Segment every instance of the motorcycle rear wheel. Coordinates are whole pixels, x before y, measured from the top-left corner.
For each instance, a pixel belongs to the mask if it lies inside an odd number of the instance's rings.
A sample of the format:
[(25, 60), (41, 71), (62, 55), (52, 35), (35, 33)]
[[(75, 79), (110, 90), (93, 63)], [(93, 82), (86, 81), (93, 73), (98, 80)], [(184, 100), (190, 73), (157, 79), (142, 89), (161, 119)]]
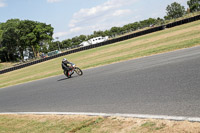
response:
[(66, 77), (71, 78), (71, 75), (68, 75), (68, 71), (65, 71), (64, 69), (64, 73)]

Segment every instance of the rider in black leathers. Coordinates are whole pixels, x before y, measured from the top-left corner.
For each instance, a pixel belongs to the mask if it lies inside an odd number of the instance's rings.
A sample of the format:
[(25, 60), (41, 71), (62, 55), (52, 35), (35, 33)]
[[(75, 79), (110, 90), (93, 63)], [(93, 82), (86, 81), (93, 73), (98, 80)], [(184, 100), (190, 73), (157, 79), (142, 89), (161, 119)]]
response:
[(69, 77), (69, 72), (68, 74), (69, 70), (71, 70), (73, 69), (69, 66), (72, 66), (72, 63), (70, 62), (65, 58), (62, 60), (62, 64), (60, 65), (62, 65), (62, 69), (67, 72), (64, 74), (67, 74)]

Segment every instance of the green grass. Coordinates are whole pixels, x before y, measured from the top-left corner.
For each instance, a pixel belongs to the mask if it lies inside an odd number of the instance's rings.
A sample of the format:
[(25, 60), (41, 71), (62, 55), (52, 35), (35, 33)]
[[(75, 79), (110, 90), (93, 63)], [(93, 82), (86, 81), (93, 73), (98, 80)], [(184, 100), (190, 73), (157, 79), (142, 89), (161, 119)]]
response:
[(155, 127), (156, 123), (154, 122), (145, 122), (145, 123), (140, 126), (142, 127), (146, 127), (144, 128), (151, 127)]
[(148, 132), (152, 132), (158, 130), (160, 130), (166, 127), (166, 125), (162, 123), (163, 124), (157, 125), (157, 123), (156, 122), (148, 121), (147, 121), (141, 125), (140, 128), (143, 129), (141, 128), (146, 128)]
[(25, 68), (0, 75), (0, 88), (18, 84), (40, 79), (62, 74), (61, 63), (62, 58), (66, 58), (70, 61), (78, 65), (81, 69), (85, 69), (89, 68), (108, 64), (116, 62), (123, 61), (136, 58), (141, 57), (162, 53), (179, 49), (191, 47), (195, 46), (200, 45), (200, 21), (194, 22), (172, 28), (146, 35), (113, 44), (108, 45), (72, 54), (61, 57), (45, 62), (31, 66)]

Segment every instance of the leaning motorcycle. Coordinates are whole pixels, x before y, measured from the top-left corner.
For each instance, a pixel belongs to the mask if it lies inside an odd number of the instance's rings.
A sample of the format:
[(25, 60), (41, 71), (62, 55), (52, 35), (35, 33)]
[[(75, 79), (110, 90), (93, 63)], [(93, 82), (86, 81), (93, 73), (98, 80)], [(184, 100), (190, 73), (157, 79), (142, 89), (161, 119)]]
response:
[(65, 77), (66, 75), (68, 78), (72, 78), (71, 77), (74, 73), (74, 72), (78, 75), (80, 76), (84, 74), (83, 73), (82, 71), (78, 66), (77, 68), (75, 64), (72, 64), (70, 68), (72, 69), (68, 71), (68, 74), (66, 70), (64, 70)]

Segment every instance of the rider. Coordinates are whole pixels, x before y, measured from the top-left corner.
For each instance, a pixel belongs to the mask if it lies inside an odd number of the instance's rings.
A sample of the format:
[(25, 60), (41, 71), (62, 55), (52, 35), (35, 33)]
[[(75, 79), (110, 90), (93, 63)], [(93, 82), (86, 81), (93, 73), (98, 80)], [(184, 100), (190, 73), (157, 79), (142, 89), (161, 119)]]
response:
[(71, 65), (72, 67), (72, 63), (70, 62), (65, 58), (62, 60), (62, 64), (60, 65), (62, 65), (62, 69), (67, 72), (67, 73), (69, 77), (69, 72), (68, 74), (69, 70), (72, 70)]

